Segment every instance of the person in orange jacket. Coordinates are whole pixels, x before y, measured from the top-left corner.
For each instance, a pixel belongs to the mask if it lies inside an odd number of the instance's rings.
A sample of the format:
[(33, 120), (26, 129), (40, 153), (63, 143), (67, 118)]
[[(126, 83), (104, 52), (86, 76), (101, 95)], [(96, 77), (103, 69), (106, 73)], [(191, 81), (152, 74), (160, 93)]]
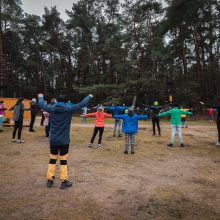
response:
[(100, 148), (102, 147), (101, 141), (102, 143), (102, 138), (104, 130), (104, 122), (105, 118), (112, 118), (112, 115), (104, 112), (104, 108), (101, 106), (99, 106), (97, 110), (97, 112), (93, 113), (91, 113), (87, 114), (81, 116), (83, 117), (94, 117), (96, 118), (95, 122), (95, 126), (94, 130), (93, 135), (90, 142), (88, 146), (91, 147), (92, 147), (93, 143), (98, 132), (99, 130), (99, 136), (98, 143), (97, 147)]

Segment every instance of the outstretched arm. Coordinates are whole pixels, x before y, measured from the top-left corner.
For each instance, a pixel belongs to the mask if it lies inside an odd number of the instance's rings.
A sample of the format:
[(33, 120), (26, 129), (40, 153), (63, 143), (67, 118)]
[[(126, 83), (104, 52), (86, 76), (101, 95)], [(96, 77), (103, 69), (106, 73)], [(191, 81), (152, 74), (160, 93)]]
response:
[(49, 113), (52, 111), (53, 107), (50, 105), (45, 104), (43, 94), (38, 94), (38, 103), (40, 108)]
[(181, 114), (190, 115), (194, 114), (193, 113), (188, 111), (185, 111), (181, 110)]
[(199, 103), (207, 107), (211, 108), (216, 109), (220, 108), (220, 106), (214, 105), (204, 104), (206, 103), (201, 102)]
[(136, 116), (138, 120), (147, 120), (148, 119), (148, 115), (138, 115)]
[(167, 116), (171, 114), (171, 111), (166, 111), (168, 112), (161, 113), (156, 116), (160, 117), (164, 117)]
[(84, 117), (95, 117), (96, 115), (96, 113), (90, 113), (82, 115)]
[(104, 113), (104, 117), (107, 118), (112, 118), (112, 115), (110, 114)]
[(81, 101), (81, 102), (74, 105), (70, 107), (69, 108), (72, 113), (78, 110), (79, 110), (84, 107), (87, 106), (90, 100), (93, 96), (94, 95), (89, 94), (91, 95), (89, 95)]
[(171, 103), (161, 106), (161, 109), (165, 108), (171, 105), (169, 104)]
[(114, 115), (114, 118), (117, 119), (123, 119), (125, 115)]

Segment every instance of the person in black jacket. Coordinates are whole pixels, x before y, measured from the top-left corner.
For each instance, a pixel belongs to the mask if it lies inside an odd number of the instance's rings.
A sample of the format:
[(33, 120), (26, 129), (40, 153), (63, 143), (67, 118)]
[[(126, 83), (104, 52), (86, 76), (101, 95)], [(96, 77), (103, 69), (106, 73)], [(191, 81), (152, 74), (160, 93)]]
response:
[(217, 124), (218, 136), (218, 140), (216, 144), (216, 145), (220, 145), (220, 105), (208, 105), (203, 102), (200, 102), (200, 104), (205, 105), (207, 107), (215, 109), (217, 112), (217, 119), (216, 120)]
[(9, 111), (14, 110), (13, 119), (15, 124), (14, 127), (12, 137), (12, 142), (15, 143), (16, 141), (15, 137), (18, 129), (18, 138), (17, 142), (20, 143), (24, 143), (23, 139), (22, 141), (21, 138), (23, 124), (23, 120), (24, 110), (29, 110), (29, 109), (24, 107), (23, 101), (24, 99), (23, 97), (19, 97), (15, 105), (9, 109)]
[(157, 116), (160, 112), (163, 109), (169, 106), (171, 104), (168, 104), (163, 106), (159, 106), (158, 102), (156, 101), (155, 101), (153, 106), (145, 105), (149, 109), (152, 111), (152, 120), (153, 132), (153, 136), (157, 135), (156, 134), (156, 130), (155, 127), (157, 124), (158, 131), (158, 135), (161, 136), (160, 120)]
[(34, 97), (30, 103), (31, 119), (29, 129), (30, 132), (35, 132), (35, 130), (33, 128), (37, 113), (38, 113), (39, 109), (38, 105), (35, 98)]

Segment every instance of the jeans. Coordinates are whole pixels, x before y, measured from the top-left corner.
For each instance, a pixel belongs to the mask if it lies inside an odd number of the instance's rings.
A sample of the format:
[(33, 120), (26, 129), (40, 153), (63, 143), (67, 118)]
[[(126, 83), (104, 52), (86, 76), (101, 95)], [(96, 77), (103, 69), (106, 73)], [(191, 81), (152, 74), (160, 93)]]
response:
[(176, 132), (177, 132), (179, 140), (179, 143), (182, 144), (183, 142), (181, 129), (181, 125), (171, 125), (171, 138), (170, 143), (173, 144), (174, 142)]
[(115, 119), (114, 126), (114, 136), (116, 133), (117, 125), (118, 127), (118, 135), (122, 134), (121, 133), (121, 129), (122, 121), (119, 119)]

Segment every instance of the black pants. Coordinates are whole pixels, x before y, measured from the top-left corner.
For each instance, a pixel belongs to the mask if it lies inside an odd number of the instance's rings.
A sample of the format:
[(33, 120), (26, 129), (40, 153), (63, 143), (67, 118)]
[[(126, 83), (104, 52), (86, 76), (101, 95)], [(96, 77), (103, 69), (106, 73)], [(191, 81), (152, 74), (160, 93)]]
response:
[(46, 137), (50, 137), (49, 136), (50, 127), (48, 125), (46, 126), (45, 127), (45, 133)]
[(94, 130), (93, 135), (91, 139), (90, 143), (93, 143), (98, 131), (99, 131), (99, 137), (98, 144), (101, 144), (102, 140), (102, 136), (104, 131), (104, 127), (95, 127)]
[(15, 123), (13, 133), (13, 138), (14, 140), (17, 132), (18, 129), (18, 138), (20, 141), (21, 137), (22, 129), (23, 125), (23, 121), (15, 121)]
[(217, 121), (218, 137), (218, 141), (220, 142), (220, 120)]
[(29, 130), (33, 130), (33, 126), (36, 118), (36, 114), (31, 113), (31, 120), (29, 128)]
[(160, 119), (155, 117), (152, 118), (153, 131), (153, 135), (155, 135), (156, 130), (155, 132), (155, 125), (157, 125), (159, 136), (161, 133), (160, 125), (159, 122), (160, 124)]
[(63, 156), (68, 154), (69, 150), (69, 144), (67, 145), (63, 145), (59, 146), (61, 145), (58, 146), (54, 145), (50, 145), (50, 153), (53, 155), (58, 155)]
[(45, 117), (42, 111), (41, 125), (42, 127), (45, 119)]

